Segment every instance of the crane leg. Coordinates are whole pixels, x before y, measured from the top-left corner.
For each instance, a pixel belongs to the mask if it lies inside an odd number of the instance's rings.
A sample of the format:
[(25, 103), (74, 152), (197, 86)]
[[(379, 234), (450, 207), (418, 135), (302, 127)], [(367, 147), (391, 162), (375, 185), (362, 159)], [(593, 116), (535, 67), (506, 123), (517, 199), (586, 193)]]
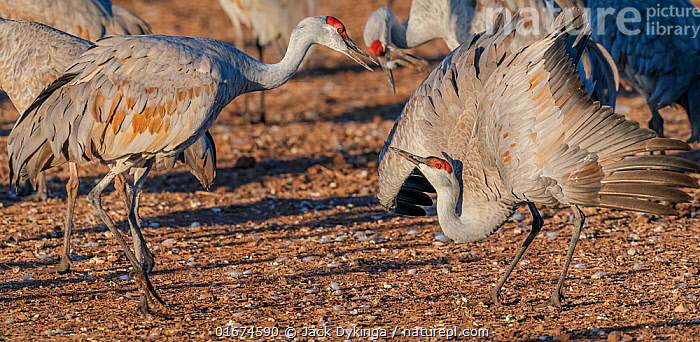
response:
[(30, 181), (25, 182), (24, 190), (18, 195), (26, 198), (31, 201), (39, 202), (43, 202), (47, 200), (48, 196), (48, 190), (46, 182), (46, 177), (44, 172), (40, 172), (37, 176), (36, 183), (37, 187), (36, 192), (32, 195), (33, 187)]
[(74, 210), (79, 184), (79, 179), (76, 163), (69, 163), (70, 173), (70, 178), (66, 185), (67, 197), (67, 206), (65, 215), (64, 234), (64, 238), (60, 264), (57, 272), (62, 274), (69, 272), (71, 264), (70, 261), (70, 242), (74, 220)]
[[(259, 122), (264, 124), (265, 122), (266, 124), (266, 112), (265, 110), (264, 91), (259, 91), (261, 92), (258, 92), (260, 97), (259, 99), (260, 103), (259, 112)], [(259, 42), (260, 41), (256, 40), (256, 46), (258, 51), (259, 57), (259, 61), (263, 61), (264, 52), (263, 47)]]
[(691, 136), (687, 142), (689, 143), (700, 142), (700, 81), (696, 81), (690, 88), (687, 94), (683, 96), (684, 101), (682, 101), (682, 105), (686, 111), (691, 127)]
[(663, 138), (664, 136), (664, 121), (657, 108), (653, 106), (649, 106), (652, 113), (652, 117), (650, 121), (648, 123), (649, 128), (656, 132), (657, 136)]
[(153, 161), (151, 160), (142, 168), (137, 169), (134, 175), (135, 180), (131, 205), (129, 209), (129, 222), (131, 231), (131, 235), (133, 240), (136, 258), (141, 262), (146, 272), (152, 271), (155, 264), (153, 254), (148, 250), (146, 241), (142, 234), (140, 229), (141, 223), (138, 213), (140, 199), (140, 195), (148, 173), (152, 167)]
[(132, 193), (133, 193), (131, 188), (124, 174), (119, 174), (115, 177), (114, 182), (115, 190), (120, 193), (124, 202), (126, 208), (128, 213), (131, 206)]
[(561, 309), (561, 301), (563, 297), (561, 292), (573, 255), (574, 251), (579, 240), (580, 234), (585, 222), (585, 216), (578, 206), (572, 206), (574, 214), (574, 229), (569, 248), (567, 254), (565, 264), (561, 271), (557, 285), (550, 298), (543, 306), (553, 306)]
[(135, 278), (141, 297), (139, 307), (142, 314), (147, 315), (150, 313), (149, 306), (149, 299), (154, 299), (164, 305), (167, 305), (156, 292), (145, 271), (140, 262), (138, 261), (121, 234), (114, 225), (114, 223), (101, 205), (101, 195), (107, 185), (119, 174), (129, 169), (131, 165), (126, 163), (119, 163), (110, 169), (107, 174), (90, 192), (88, 197), (95, 210), (117, 241), (132, 265)]
[(486, 305), (492, 304), (496, 305), (500, 305), (499, 299), (501, 290), (502, 287), (524, 254), (526, 250), (540, 231), (544, 222), (536, 207), (533, 202), (528, 202), (528, 206), (533, 215), (532, 230), (526, 238), (523, 244), (509, 266), (505, 273), (500, 279), (496, 285), (490, 292), (488, 296), (480, 299), (479, 303)]
[(47, 200), (48, 196), (48, 190), (46, 176), (45, 172), (41, 172), (37, 177), (37, 188), (34, 199), (37, 201), (41, 201), (42, 202)]

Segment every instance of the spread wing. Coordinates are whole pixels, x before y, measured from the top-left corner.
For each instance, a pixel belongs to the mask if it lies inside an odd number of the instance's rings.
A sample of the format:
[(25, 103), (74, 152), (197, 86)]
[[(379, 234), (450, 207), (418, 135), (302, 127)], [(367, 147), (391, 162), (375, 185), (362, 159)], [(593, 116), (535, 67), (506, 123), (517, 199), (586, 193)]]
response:
[[(475, 111), (477, 98), (482, 86), (477, 74), (486, 77), (507, 52), (503, 47), (511, 45), (518, 19), (507, 23), (501, 15), (497, 20), (493, 34), (486, 33), (482, 36), (477, 36), (470, 42), (463, 44), (444, 59), (440, 64), (418, 88), (397, 119), (380, 154), (379, 177), (379, 191), (378, 196), (381, 204), (388, 210), (395, 210), (398, 214), (417, 215), (425, 215), (424, 211), (415, 205), (429, 205), (433, 204), (416, 192), (435, 192), (426, 179), (414, 171), (415, 166), (389, 148), (392, 147), (423, 156), (441, 156), (442, 152), (459, 150), (461, 142), (456, 142), (450, 138), (451, 132), (459, 120), (464, 120), (460, 127), (467, 124)], [(475, 56), (481, 56), (480, 63), (474, 66)], [(460, 85), (459, 89), (455, 88), (457, 81)]]
[(592, 101), (585, 92), (567, 50), (577, 46), (582, 50), (589, 33), (583, 13), (574, 9), (563, 13), (575, 14), (574, 18), (558, 20), (552, 33), (502, 63), (485, 85), (483, 99), (478, 106), (479, 119), (475, 125), (475, 130), (481, 133), (479, 150), (483, 155), (493, 157), (505, 188), (499, 191), (513, 195), (517, 201), (526, 201), (552, 205), (560, 203), (634, 210), (660, 214), (675, 213), (673, 209), (654, 201), (680, 202), (689, 200), (689, 196), (675, 187), (698, 185), (683, 172), (698, 172), (698, 165), (670, 156), (644, 156), (638, 154), (650, 151), (690, 149), (688, 145), (680, 141), (656, 138), (652, 131), (640, 128), (638, 123), (625, 120), (624, 116), (613, 113), (611, 108)]
[[(499, 13), (505, 13), (508, 19), (518, 11), (520, 15), (521, 30), (516, 36), (512, 43), (511, 50), (516, 51), (522, 47), (529, 45), (546, 36), (553, 28), (554, 19), (561, 13), (562, 8), (583, 6), (579, 0), (563, 1), (554, 4), (549, 0), (478, 0), (477, 5), (477, 12), (472, 29), (474, 33), (489, 30), (494, 17)], [(619, 80), (619, 75), (617, 67), (612, 58), (604, 47), (594, 41), (589, 40), (578, 64), (577, 69), (589, 94), (596, 100), (606, 105), (614, 107), (616, 99)], [(582, 9), (585, 7), (576, 7)]]
[(585, 47), (588, 35), (582, 11), (570, 8), (568, 17), (559, 16), (550, 35), (513, 54), (507, 52), (514, 34), (495, 34), (502, 40), (456, 50), (421, 87), (400, 117), (381, 155), (380, 170), (380, 200), (385, 207), (398, 209), (402, 202), (410, 208), (412, 203), (399, 196), (412, 170), (402, 159), (391, 155), (388, 145), (424, 156), (440, 156), (443, 151), (453, 159), (455, 174), (461, 177), (463, 205), (480, 201), (510, 201), (514, 203), (528, 201), (551, 205), (560, 203), (634, 210), (660, 214), (674, 213), (673, 208), (654, 202), (660, 200), (674, 202), (687, 201), (689, 196), (675, 187), (698, 185), (683, 172), (698, 172), (699, 166), (676, 157), (636, 155), (651, 151), (689, 149), (688, 145), (675, 140), (655, 138), (652, 132), (614, 113), (611, 108), (592, 101), (584, 91), (573, 63)]

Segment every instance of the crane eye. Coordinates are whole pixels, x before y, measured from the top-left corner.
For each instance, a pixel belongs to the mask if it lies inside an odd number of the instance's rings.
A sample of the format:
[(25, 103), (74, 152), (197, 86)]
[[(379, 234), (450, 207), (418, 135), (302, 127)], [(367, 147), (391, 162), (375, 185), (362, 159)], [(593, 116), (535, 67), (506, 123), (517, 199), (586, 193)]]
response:
[(435, 168), (438, 169), (442, 169), (442, 164), (440, 163), (436, 163)]
[(342, 28), (338, 28), (337, 31), (339, 34), (343, 34), (345, 31), (345, 29), (341, 27)]

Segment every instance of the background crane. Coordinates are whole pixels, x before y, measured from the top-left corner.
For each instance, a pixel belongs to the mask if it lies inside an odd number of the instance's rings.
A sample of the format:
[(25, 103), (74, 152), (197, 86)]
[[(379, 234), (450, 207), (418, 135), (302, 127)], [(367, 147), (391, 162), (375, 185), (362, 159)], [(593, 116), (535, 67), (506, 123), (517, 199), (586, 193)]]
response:
[(497, 303), (502, 285), (544, 223), (534, 204), (571, 206), (576, 219), (574, 233), (558, 283), (548, 303), (559, 307), (562, 287), (585, 217), (578, 206), (611, 208), (659, 214), (677, 214), (671, 206), (655, 201), (684, 202), (692, 198), (677, 187), (698, 187), (697, 182), (684, 173), (700, 171), (699, 165), (678, 157), (640, 154), (651, 151), (688, 150), (688, 144), (677, 140), (656, 138), (654, 133), (614, 113), (611, 108), (592, 101), (584, 91), (569, 54), (581, 49), (589, 35), (583, 13), (569, 8), (567, 15), (558, 17), (552, 33), (512, 55), (509, 47), (516, 38), (517, 20), (504, 25), (503, 15), (499, 17), (494, 34), (487, 33), (459, 47), (446, 57), (412, 96), (391, 132), (380, 155), (379, 177), (380, 187), (378, 197), (385, 208), (401, 214), (426, 215), (420, 205), (432, 205), (431, 198), (422, 192), (437, 191), (438, 220), (445, 234), (457, 242), (470, 242), (484, 239), (493, 233), (511, 216), (517, 204), (527, 203), (534, 217), (532, 230), (504, 275), (483, 303)]
[[(280, 57), (284, 56), (288, 46), (288, 42), (292, 32), (298, 22), (307, 17), (318, 15), (318, 0), (219, 0), (222, 7), (233, 23), (235, 38), (235, 46), (244, 51), (245, 44), (243, 26), (252, 28), (259, 60), (263, 62), (264, 48), (272, 46)], [(264, 98), (264, 93), (259, 92), (259, 119), (253, 119), (249, 103), (251, 96), (245, 96), (245, 121), (250, 122), (257, 121), (266, 122)]]
[[(17, 21), (0, 19), (0, 88), (4, 89), (19, 112), (23, 114), (33, 101), (45, 87), (55, 80), (82, 54), (95, 44), (90, 42), (38, 23), (27, 21)], [(207, 133), (194, 144), (175, 158), (185, 163), (205, 188), (210, 188), (215, 175), (216, 165), (215, 146), (211, 135)], [(79, 183), (76, 165), (70, 164), (71, 177), (66, 186), (67, 194), (67, 207), (64, 230), (64, 241), (59, 272), (67, 272), (70, 267), (70, 237), (73, 226), (73, 214)], [(131, 201), (127, 182), (121, 174), (115, 178), (115, 186), (124, 196), (128, 209)], [(169, 168), (173, 166), (174, 160), (161, 162), (164, 167)], [(146, 268), (152, 269), (152, 258)]]
[[(202, 137), (225, 106), (240, 94), (280, 87), (293, 76), (311, 45), (318, 44), (329, 47), (344, 54), (371, 70), (355, 53), (367, 56), (348, 36), (342, 23), (333, 17), (318, 16), (302, 20), (292, 34), (288, 51), (279, 64), (265, 64), (222, 42), (210, 39), (168, 36), (112, 36), (99, 41), (76, 60), (63, 75), (44, 90), (17, 122), (8, 139), (11, 180), (16, 181), (27, 179), (33, 180), (40, 171), (69, 162), (82, 163), (94, 160), (110, 165), (110, 171), (89, 193), (91, 204), (117, 240), (133, 266), (141, 296), (140, 309), (146, 314), (151, 299), (164, 303), (155, 292), (142, 265), (144, 258), (141, 252), (145, 243), (136, 215), (138, 200), (144, 181), (153, 165), (163, 158), (172, 158)], [(129, 170), (135, 173), (134, 192), (128, 217), (136, 255), (130, 249), (101, 204), (101, 192), (119, 174)]]
[(122, 34), (131, 35), (147, 34), (152, 33), (149, 25), (137, 16), (122, 8), (113, 4), (108, 0), (0, 0), (0, 17), (15, 20), (26, 20), (43, 23), (83, 39), (93, 41), (108, 35)]
[[(609, 50), (620, 71), (622, 78), (630, 83), (635, 90), (645, 97), (652, 114), (649, 127), (660, 136), (664, 136), (663, 119), (659, 113), (660, 109), (677, 103), (686, 110), (691, 126), (691, 135), (688, 142), (700, 142), (700, 38), (692, 36), (693, 32), (677, 35), (672, 32), (665, 34), (648, 31), (656, 27), (679, 27), (695, 28), (700, 27), (700, 18), (694, 15), (680, 16), (647, 16), (647, 8), (658, 8), (695, 9), (694, 5), (689, 0), (627, 0), (623, 1), (605, 0), (588, 0), (588, 6), (593, 11), (605, 8), (615, 9), (614, 15), (591, 17), (590, 22), (593, 29), (593, 37)], [(630, 31), (639, 30), (640, 34), (624, 34), (617, 24), (618, 15), (624, 8), (637, 10), (641, 15), (639, 22), (629, 21), (623, 25)]]
[[(15, 20), (26, 20), (42, 23), (86, 40), (96, 40), (105, 36), (118, 34), (127, 35), (150, 34), (151, 30), (148, 24), (137, 16), (122, 8), (113, 4), (108, 0), (0, 0), (0, 18)], [(36, 199), (45, 200), (48, 196), (48, 190), (43, 172), (37, 180), (37, 186)], [(15, 92), (15, 98), (21, 95), (27, 97), (21, 100), (27, 107), (34, 97), (29, 98), (29, 93)], [(117, 177), (115, 186), (126, 191), (128, 186), (124, 181), (124, 177)], [(49, 83), (48, 78), (55, 78), (52, 74), (40, 83), (43, 87)], [(72, 60), (65, 59), (60, 66), (67, 67)], [(13, 104), (19, 104), (14, 99)], [(30, 94), (37, 95), (38, 91)], [(6, 77), (6, 81), (13, 82)], [(59, 72), (65, 70), (59, 68)], [(13, 77), (18, 75), (7, 75)], [(55, 55), (59, 58), (63, 56)]]
[[(385, 7), (377, 9), (367, 20), (364, 33), (364, 40), (371, 53), (375, 55), (382, 66), (392, 89), (395, 88), (391, 68), (388, 62), (394, 54), (403, 59), (405, 55), (398, 50), (419, 46), (434, 39), (443, 39), (449, 49), (453, 50), (476, 34), (490, 29), (496, 14), (504, 12), (510, 17), (521, 9), (528, 9), (521, 12), (522, 24), (527, 29), (514, 40), (512, 48), (516, 49), (529, 44), (549, 33), (549, 26), (560, 9), (545, 0), (480, 0), (476, 1), (462, 0), (413, 0), (408, 21), (400, 23), (393, 11)], [(589, 93), (597, 100), (614, 108), (619, 80), (617, 69), (607, 51), (593, 41), (589, 41), (587, 45), (581, 61), (577, 67)], [(406, 61), (415, 64), (415, 57)]]

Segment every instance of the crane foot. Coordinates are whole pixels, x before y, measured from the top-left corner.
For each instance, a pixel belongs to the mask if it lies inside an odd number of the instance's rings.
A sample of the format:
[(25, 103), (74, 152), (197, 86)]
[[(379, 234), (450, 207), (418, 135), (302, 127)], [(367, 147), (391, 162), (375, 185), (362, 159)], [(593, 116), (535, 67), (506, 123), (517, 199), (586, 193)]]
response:
[(61, 261), (56, 272), (60, 274), (66, 274), (70, 272), (71, 263), (70, 262), (70, 257), (62, 254)]
[(156, 302), (161, 304), (166, 309), (170, 306), (159, 296), (143, 268), (134, 270), (135, 281), (140, 293), (140, 299), (138, 307), (139, 312), (145, 317), (148, 317), (153, 315), (161, 317), (172, 318), (174, 315), (153, 311), (151, 310), (152, 304), (154, 307)]
[(500, 293), (500, 291), (491, 290), (487, 296), (480, 298), (472, 303), (472, 306), (480, 305), (483, 306), (500, 306), (501, 304), (499, 299)]
[(554, 308), (561, 309), (562, 307), (561, 301), (563, 299), (561, 294), (556, 291), (555, 291), (547, 301), (538, 305), (538, 307), (543, 308), (553, 307)]

